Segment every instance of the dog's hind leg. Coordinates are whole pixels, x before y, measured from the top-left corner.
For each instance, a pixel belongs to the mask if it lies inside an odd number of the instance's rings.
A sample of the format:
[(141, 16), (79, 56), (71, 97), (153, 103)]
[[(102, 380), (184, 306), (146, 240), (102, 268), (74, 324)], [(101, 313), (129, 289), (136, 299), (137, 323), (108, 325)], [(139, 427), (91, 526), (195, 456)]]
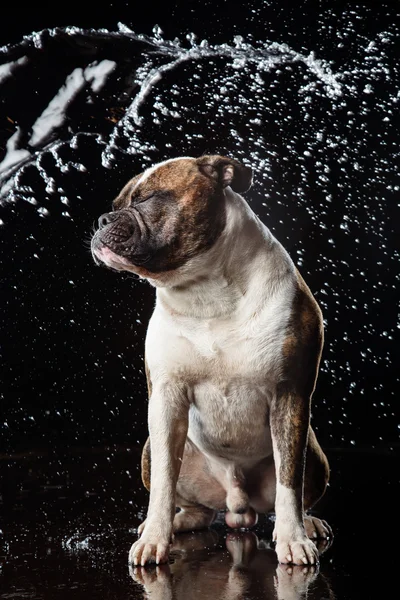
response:
[[(194, 449), (191, 444), (186, 444), (181, 467), (181, 473), (177, 483), (176, 498), (176, 505), (179, 510), (173, 519), (173, 533), (203, 529), (209, 527), (216, 517), (217, 510), (203, 505), (199, 500), (209, 501), (213, 507), (216, 501), (219, 509), (224, 507), (224, 492), (217, 482), (207, 473), (204, 467), (204, 457)], [(150, 442), (148, 438), (143, 449), (141, 465), (142, 480), (146, 489), (150, 490), (150, 467), (151, 461)], [(143, 531), (146, 520), (138, 528), (139, 535)]]
[(215, 519), (217, 512), (214, 510), (198, 504), (192, 504), (177, 496), (177, 505), (179, 506), (180, 510), (175, 516), (173, 523), (173, 533), (203, 529), (209, 527)]
[[(177, 498), (177, 502), (180, 508), (179, 512), (175, 515), (173, 523), (173, 533), (184, 532), (205, 529), (211, 525), (215, 519), (217, 511), (200, 505), (191, 504), (184, 500)], [(138, 533), (141, 534), (144, 528), (146, 521), (144, 521), (138, 528)]]

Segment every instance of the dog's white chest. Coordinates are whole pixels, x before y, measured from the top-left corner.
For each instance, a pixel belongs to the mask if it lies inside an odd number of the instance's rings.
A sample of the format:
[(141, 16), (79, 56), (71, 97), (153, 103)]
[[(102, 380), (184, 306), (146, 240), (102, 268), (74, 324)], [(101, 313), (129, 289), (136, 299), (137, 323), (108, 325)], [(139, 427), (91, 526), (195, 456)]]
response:
[(282, 360), (282, 351), (292, 307), (293, 290), (290, 281), (286, 286), (262, 303), (249, 301), (244, 297), (242, 304), (234, 314), (222, 317), (210, 318), (192, 318), (169, 314), (157, 304), (149, 325), (146, 343), (146, 352), (152, 377), (168, 376), (168, 378), (184, 380), (187, 385), (191, 386), (209, 382), (219, 385), (222, 380), (229, 382), (236, 378), (247, 379), (255, 383), (278, 379)]
[(236, 316), (218, 319), (202, 319), (179, 328), (180, 340), (176, 339), (176, 347), (179, 353), (179, 342), (187, 352), (189, 345), (197, 360), (197, 365), (203, 365), (206, 379), (223, 377), (227, 375), (229, 379), (236, 376), (255, 378), (260, 374), (262, 379), (275, 378), (282, 356), (282, 348), (286, 334), (288, 320), (290, 316), (290, 303), (286, 297), (284, 302), (275, 299), (268, 305), (260, 309), (239, 311)]
[(249, 379), (232, 377), (228, 380), (212, 381), (205, 381), (194, 386), (192, 400), (189, 415), (189, 427), (188, 436), (200, 449), (209, 454), (245, 463), (249, 459), (259, 459), (270, 454), (272, 450), (269, 429), (269, 391), (267, 385), (262, 385)]
[(200, 321), (185, 329), (182, 336), (187, 340), (199, 355), (201, 357), (207, 360), (213, 358), (218, 359), (222, 352), (226, 351), (227, 339), (226, 333), (219, 327), (215, 325), (211, 319)]

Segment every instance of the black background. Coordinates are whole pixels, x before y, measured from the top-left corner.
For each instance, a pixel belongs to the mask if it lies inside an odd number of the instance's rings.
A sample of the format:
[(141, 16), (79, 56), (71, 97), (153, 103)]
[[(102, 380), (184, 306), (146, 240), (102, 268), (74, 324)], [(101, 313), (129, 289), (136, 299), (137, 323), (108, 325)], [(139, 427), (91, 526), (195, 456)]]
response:
[[(154, 290), (134, 277), (95, 267), (88, 247), (93, 227), (127, 179), (149, 164), (174, 156), (217, 152), (234, 156), (255, 167), (255, 185), (245, 198), (291, 254), (324, 311), (326, 342), (313, 408), (313, 425), (332, 465), (330, 485), (316, 513), (330, 523), (335, 535), (333, 546), (321, 557), (321, 572), (307, 590), (309, 599), (387, 598), (394, 594), (397, 557), (392, 549), (398, 489), (398, 373), (399, 129), (398, 104), (400, 39), (398, 2), (258, 2), (183, 2), (170, 3), (88, 2), (8, 4), (1, 9), (0, 44), (10, 44), (0, 52), (6, 62), (27, 54), (32, 62), (0, 86), (0, 162), (9, 139), (20, 126), (24, 148), (33, 124), (74, 70), (103, 59), (116, 60), (117, 70), (97, 96), (86, 89), (69, 105), (67, 117), (48, 143), (68, 142), (76, 132), (88, 132), (108, 139), (137, 90), (128, 85), (130, 74), (150, 56), (148, 43), (104, 33), (88, 32), (88, 28), (116, 31), (120, 21), (136, 32), (152, 36), (155, 23), (161, 26), (165, 40), (179, 39), (188, 47), (185, 35), (193, 32), (211, 44), (233, 44), (239, 34), (253, 47), (267, 39), (328, 61), (333, 73), (342, 73), (343, 96), (331, 99), (319, 83), (307, 101), (299, 91), (309, 73), (302, 63), (270, 71), (254, 103), (247, 87), (256, 70), (244, 64), (241, 90), (224, 58), (182, 64), (159, 81), (140, 110), (146, 124), (135, 133), (143, 146), (153, 143), (156, 148), (131, 157), (118, 150), (111, 169), (102, 166), (102, 149), (93, 136), (81, 138), (74, 151), (65, 143), (60, 153), (63, 163), (80, 162), (86, 169), (60, 170), (50, 152), (44, 152), (42, 166), (57, 188), (50, 194), (36, 167), (28, 168), (15, 201), (0, 202), (0, 549), (0, 596), (6, 598), (143, 598), (143, 589), (130, 578), (125, 560), (149, 501), (139, 477), (141, 446), (146, 437), (147, 396), (143, 364), (144, 335), (154, 303)], [(171, 567), (171, 582), (178, 585), (184, 571), (194, 576), (191, 587), (173, 598), (217, 598), (216, 580), (234, 580), (240, 572), (231, 565), (220, 514), (217, 549), (200, 535), (179, 538), (185, 553)], [(278, 570), (275, 554), (269, 547), (274, 522), (261, 518), (255, 532), (262, 546), (239, 571), (250, 581), (245, 597), (266, 598), (265, 579), (271, 581), (267, 596), (272, 596)], [(158, 98), (167, 104), (173, 85), (178, 88), (182, 120), (161, 119), (159, 127), (153, 121), (153, 106)], [(233, 80), (233, 95), (220, 115), (218, 88)], [(23, 36), (51, 27), (61, 27), (53, 37), (43, 34), (36, 48), (32, 36), (20, 46)], [(294, 575), (290, 596), (303, 598)], [(204, 548), (198, 553), (189, 551), (191, 538)], [(82, 35), (68, 34), (68, 26), (83, 27)], [(234, 532), (239, 546), (249, 532)]]
[[(50, 208), (51, 218), (39, 218), (35, 206), (23, 200), (1, 207), (1, 341), (2, 376), (0, 429), (2, 451), (12, 452), (31, 449), (110, 444), (140, 445), (146, 437), (146, 389), (143, 365), (143, 339), (154, 302), (154, 290), (133, 278), (95, 267), (88, 248), (92, 227), (125, 182), (141, 167), (121, 155), (117, 170), (102, 168), (99, 147), (87, 140), (80, 148), (87, 171), (55, 174), (70, 204), (65, 218), (65, 204), (44, 198), (40, 179), (34, 170), (26, 176), (38, 200)], [(381, 139), (382, 123), (377, 105), (388, 106), (387, 98), (399, 85), (398, 53), (392, 46), (386, 57), (392, 69), (390, 83), (379, 83), (367, 115), (351, 150), (363, 168), (340, 173), (339, 155), (331, 154), (328, 190), (334, 195), (334, 207), (323, 218), (327, 229), (321, 231), (318, 224), (321, 196), (313, 157), (307, 163), (291, 163), (286, 147), (291, 132), (283, 131), (280, 123), (269, 123), (264, 150), (277, 152), (276, 164), (268, 178), (256, 172), (256, 185), (246, 198), (291, 253), (324, 311), (327, 324), (324, 360), (314, 401), (313, 422), (323, 447), (394, 448), (398, 440), (398, 423), (395, 412), (399, 386), (396, 338), (398, 253), (397, 170), (398, 118), (396, 110)], [(212, 43), (231, 43), (235, 34), (285, 43), (301, 52), (314, 52), (340, 70), (357, 59), (358, 45), (393, 26), (397, 17), (396, 4), (304, 2), (293, 8), (289, 2), (251, 3), (239, 7), (229, 2), (177, 2), (171, 5), (114, 2), (107, 5), (34, 3), (17, 12), (9, 6), (0, 26), (2, 44), (18, 44), (23, 35), (49, 27), (75, 26), (115, 30), (120, 20), (135, 31), (151, 35), (154, 24), (160, 24), (166, 40), (192, 32)], [(61, 43), (37, 58), (37, 65), (24, 82), (12, 80), (2, 93), (0, 153), (17, 123), (26, 129), (49, 102), (70, 68), (85, 60), (73, 44), (68, 55)], [(147, 136), (158, 135), (159, 151), (154, 161), (178, 155), (218, 152), (238, 156), (238, 151), (225, 130), (208, 128), (203, 142), (183, 142), (179, 134), (167, 150), (163, 132), (150, 129)], [(110, 116), (115, 107), (107, 93), (92, 106), (77, 102), (70, 108), (71, 127), (110, 133)], [(340, 47), (337, 32), (344, 28), (343, 14), (354, 6), (359, 17), (355, 36)], [(344, 130), (347, 110), (358, 111), (359, 97), (350, 98), (343, 114), (338, 110), (331, 118), (338, 131)], [(121, 57), (121, 44), (95, 42), (97, 57)], [(296, 191), (304, 167), (307, 173), (304, 196), (314, 216), (310, 219), (305, 202), (296, 204)], [(357, 206), (350, 214), (350, 231), (341, 230), (350, 186)], [(321, 99), (312, 119), (326, 119), (327, 100)], [(288, 106), (297, 119), (297, 97), (286, 89)], [(329, 29), (319, 27), (327, 10), (333, 11)], [(246, 136), (246, 115), (240, 123)], [(42, 83), (47, 68), (48, 86)], [(120, 102), (121, 115), (126, 105)]]

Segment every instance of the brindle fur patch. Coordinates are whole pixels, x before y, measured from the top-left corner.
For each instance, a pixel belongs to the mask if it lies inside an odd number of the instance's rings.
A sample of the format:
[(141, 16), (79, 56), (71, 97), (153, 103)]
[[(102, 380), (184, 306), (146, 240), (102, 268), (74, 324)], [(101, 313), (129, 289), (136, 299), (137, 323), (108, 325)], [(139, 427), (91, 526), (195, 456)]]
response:
[(316, 382), (323, 344), (323, 328), (321, 311), (311, 292), (298, 271), (297, 270), (298, 288), (293, 303), (292, 313), (288, 325), (286, 339), (283, 345), (284, 365), (282, 376), (283, 385), (289, 385), (289, 388), (304, 397), (311, 398)]
[[(150, 479), (151, 459), (150, 440), (149, 436), (146, 441), (142, 451), (141, 462), (141, 475), (144, 486), (150, 492)], [(146, 359), (145, 360), (145, 371), (147, 383), (148, 393), (149, 400), (152, 393), (152, 384), (151, 380), (150, 373)]]
[(278, 449), (281, 459), (279, 474), (279, 482), (286, 487), (295, 488), (299, 488), (303, 482), (306, 446), (309, 423), (309, 404), (301, 397), (291, 393), (290, 391), (281, 389), (280, 395), (276, 400), (276, 405), (271, 413), (271, 418), (270, 423), (272, 432), (277, 442)]
[(151, 461), (150, 438), (148, 437), (146, 441), (142, 451), (141, 462), (141, 476), (144, 487), (150, 492), (150, 483)]
[(233, 167), (233, 175), (225, 185), (229, 185), (235, 192), (242, 193), (248, 191), (252, 184), (252, 169), (242, 164), (237, 160), (217, 155), (206, 155), (197, 159), (197, 163), (204, 174), (205, 173), (209, 173), (219, 185), (224, 185), (224, 167)]
[[(223, 231), (226, 220), (223, 188), (212, 178), (206, 176), (201, 172), (195, 159), (182, 159), (161, 165), (142, 179), (143, 174), (135, 177), (126, 185), (113, 203), (117, 212), (122, 210), (120, 218), (99, 234), (102, 243), (118, 254), (150, 273), (158, 273), (177, 269), (194, 256), (212, 247)], [(135, 229), (131, 226), (136, 222), (141, 223), (141, 227)], [(140, 262), (137, 257), (147, 257)]]
[(279, 479), (282, 484), (288, 487), (295, 488), (301, 486), (303, 479), (306, 447), (309, 428), (311, 397), (315, 387), (323, 343), (322, 314), (309, 289), (298, 272), (298, 288), (294, 300), (291, 318), (288, 325), (286, 339), (283, 346), (284, 364), (281, 383), (277, 386), (277, 395), (274, 408), (271, 412), (271, 428), (276, 437), (281, 460)]

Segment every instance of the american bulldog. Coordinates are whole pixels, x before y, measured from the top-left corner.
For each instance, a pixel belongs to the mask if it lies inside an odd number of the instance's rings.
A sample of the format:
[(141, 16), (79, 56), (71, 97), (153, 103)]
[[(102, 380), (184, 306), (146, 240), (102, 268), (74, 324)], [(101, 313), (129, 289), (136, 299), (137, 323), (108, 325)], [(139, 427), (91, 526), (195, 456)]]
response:
[(310, 425), (310, 404), (316, 381), (323, 342), (322, 311), (286, 251), (240, 195), (252, 186), (252, 169), (233, 159), (220, 156), (203, 156), (199, 158), (184, 157), (163, 161), (131, 179), (113, 202), (113, 211), (102, 215), (91, 245), (94, 260), (116, 270), (133, 272), (156, 287), (156, 305), (148, 326), (145, 347), (145, 362), (149, 394), (148, 420), (149, 436), (142, 453), (142, 480), (150, 494), (147, 518), (139, 528), (140, 538), (133, 544), (128, 559), (135, 565), (166, 562), (173, 533), (209, 527), (219, 510), (225, 510), (226, 524), (235, 529), (255, 526), (258, 514), (275, 511), (274, 541), (279, 562), (311, 566), (319, 560), (313, 539), (330, 537), (331, 531), (327, 523), (304, 513), (324, 494), (329, 476), (329, 465)]

